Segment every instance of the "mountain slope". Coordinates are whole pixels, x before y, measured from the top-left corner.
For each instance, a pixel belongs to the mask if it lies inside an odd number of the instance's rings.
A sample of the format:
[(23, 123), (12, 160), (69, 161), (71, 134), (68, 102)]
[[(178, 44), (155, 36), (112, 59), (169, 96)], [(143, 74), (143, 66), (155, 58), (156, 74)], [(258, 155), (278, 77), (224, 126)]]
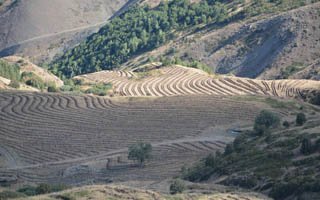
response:
[[(308, 7), (301, 7), (312, 2), (300, 0), (290, 1), (259, 1), (255, 0), (249, 1), (203, 1), (191, 4), (186, 1), (171, 1), (150, 9), (145, 7), (132, 9), (102, 28), (98, 33), (91, 36), (84, 42), (69, 51), (59, 59), (54, 62), (52, 69), (58, 74), (70, 77), (75, 75), (98, 71), (102, 69), (108, 69), (117, 68), (124, 63), (130, 68), (133, 64), (140, 65), (152, 57), (172, 57), (189, 61), (195, 60), (205, 63), (219, 73), (233, 73), (237, 75), (246, 77), (285, 78), (302, 69), (304, 65), (308, 66), (317, 58), (320, 46), (318, 39), (319, 32), (318, 21), (319, 14), (318, 9), (320, 4), (314, 4)], [(277, 69), (264, 72), (268, 67)], [(302, 8), (291, 11), (289, 11), (298, 7)]]
[[(232, 73), (238, 76), (255, 78), (255, 77), (271, 79), (278, 78), (287, 78), (315, 63), (319, 59), (320, 41), (320, 13), (318, 12), (320, 8), (320, 3), (305, 7), (254, 22), (244, 22), (231, 24), (222, 29), (207, 31), (189, 36), (183, 41), (178, 41), (176, 48), (178, 52), (176, 56), (186, 60), (190, 59), (199, 60), (211, 67), (218, 73)], [(315, 73), (308, 76), (294, 76), (297, 78), (310, 78), (319, 79), (319, 74)]]
[(106, 0), (56, 0), (45, 1), (41, 0), (11, 0), (11, 4), (0, 10), (0, 55), (9, 55), (13, 53), (19, 53), (27, 56), (40, 57), (38, 53), (46, 55), (48, 49), (56, 53), (53, 49), (64, 45), (72, 41), (69, 45), (74, 44), (83, 39), (104, 24), (108, 19), (112, 15), (128, 2), (127, 0), (118, 0), (114, 1)]

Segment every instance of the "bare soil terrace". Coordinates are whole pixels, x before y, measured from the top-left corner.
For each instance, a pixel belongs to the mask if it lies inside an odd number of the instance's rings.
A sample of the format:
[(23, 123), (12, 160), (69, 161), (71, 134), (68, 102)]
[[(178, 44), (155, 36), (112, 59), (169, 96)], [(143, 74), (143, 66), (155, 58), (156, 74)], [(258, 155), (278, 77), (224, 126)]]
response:
[[(263, 109), (274, 109), (269, 105), (263, 102), (256, 102), (233, 98), (214, 96), (185, 96), (152, 98), (152, 97), (136, 99), (120, 97), (114, 98), (104, 98), (89, 96), (72, 96), (55, 94), (10, 92), (0, 92), (0, 141), (1, 163), (0, 174), (2, 179), (18, 183), (39, 183), (46, 182), (53, 183), (86, 184), (94, 182), (108, 182), (147, 181), (156, 182), (171, 178), (179, 173), (182, 166), (191, 164), (207, 154), (223, 148), (229, 142), (233, 140), (234, 135), (227, 130), (250, 125), (257, 114)], [(154, 149), (152, 158), (145, 168), (134, 167), (134, 163), (127, 160), (127, 146), (139, 141), (152, 143)], [(289, 112), (284, 108), (277, 111), (281, 116), (288, 116)], [(108, 162), (110, 167), (105, 168)]]
[(197, 69), (184, 67), (179, 65), (160, 68), (157, 63), (154, 63), (156, 69), (144, 72), (125, 71), (121, 70), (117, 71), (104, 71), (78, 76), (74, 79), (81, 79), (86, 82), (93, 83), (101, 82), (110, 83), (114, 86), (114, 95), (127, 96), (162, 96), (207, 95), (227, 96), (234, 95), (259, 95), (292, 98), (292, 97), (299, 98), (302, 96), (302, 92), (308, 90), (320, 90), (320, 82), (308, 80), (294, 80), (290, 79), (286, 80), (261, 80), (235, 77), (231, 76), (214, 76)]

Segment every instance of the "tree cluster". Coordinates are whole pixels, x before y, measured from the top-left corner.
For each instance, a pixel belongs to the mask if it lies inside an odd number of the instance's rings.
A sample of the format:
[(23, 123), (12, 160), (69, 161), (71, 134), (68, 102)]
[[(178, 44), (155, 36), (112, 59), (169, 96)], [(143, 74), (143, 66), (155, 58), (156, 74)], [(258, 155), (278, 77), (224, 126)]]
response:
[(107, 70), (115, 68), (126, 61), (133, 56), (146, 51), (157, 47), (174, 37), (174, 31), (184, 29), (202, 23), (224, 22), (228, 17), (225, 5), (216, 1), (208, 0), (192, 4), (187, 0), (175, 0), (177, 1), (162, 2), (158, 7), (151, 9), (147, 6), (142, 7), (138, 6), (132, 8), (118, 17), (114, 18), (97, 33), (90, 36), (87, 40), (65, 54), (51, 65), (51, 71), (60, 76), (71, 77), (80, 74), (88, 73), (103, 70)]

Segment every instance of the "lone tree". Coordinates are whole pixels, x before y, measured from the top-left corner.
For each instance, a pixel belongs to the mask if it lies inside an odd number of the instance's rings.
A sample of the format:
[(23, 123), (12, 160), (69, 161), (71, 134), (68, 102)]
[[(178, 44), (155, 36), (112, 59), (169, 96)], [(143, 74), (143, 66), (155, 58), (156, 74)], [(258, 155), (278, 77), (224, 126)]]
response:
[(279, 126), (280, 122), (280, 118), (275, 114), (269, 111), (264, 110), (262, 111), (261, 111), (259, 115), (256, 117), (254, 125), (254, 130), (257, 134), (261, 135), (263, 134), (271, 128), (275, 128)]
[(151, 157), (152, 145), (148, 143), (136, 143), (138, 144), (131, 145), (128, 149), (128, 159), (138, 161), (140, 165), (140, 166), (144, 166), (144, 162)]
[(304, 113), (298, 113), (296, 117), (296, 125), (301, 126), (307, 121), (306, 117)]

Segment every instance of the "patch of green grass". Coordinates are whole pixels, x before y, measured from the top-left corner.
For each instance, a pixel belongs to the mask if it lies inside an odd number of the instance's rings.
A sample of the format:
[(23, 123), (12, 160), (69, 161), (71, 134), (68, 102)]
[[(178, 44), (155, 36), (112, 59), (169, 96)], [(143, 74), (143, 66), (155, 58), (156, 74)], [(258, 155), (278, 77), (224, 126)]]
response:
[(112, 84), (108, 83), (102, 83), (94, 85), (91, 88), (86, 90), (85, 93), (90, 94), (92, 94), (100, 96), (106, 96), (109, 89), (110, 90), (112, 88)]
[(291, 108), (298, 108), (299, 106), (296, 102), (292, 101), (287, 101), (287, 100), (285, 101), (272, 98), (267, 98), (266, 97), (265, 102), (273, 108), (279, 109), (284, 108), (290, 109)]
[(89, 195), (90, 194), (88, 190), (80, 190), (82, 191), (76, 192), (75, 191), (74, 196), (79, 197), (85, 197)]
[(3, 60), (0, 60), (0, 76), (1, 76), (8, 79), (15, 81), (19, 81), (21, 77), (20, 76), (20, 67), (18, 65), (14, 65), (10, 64), (7, 62)]

